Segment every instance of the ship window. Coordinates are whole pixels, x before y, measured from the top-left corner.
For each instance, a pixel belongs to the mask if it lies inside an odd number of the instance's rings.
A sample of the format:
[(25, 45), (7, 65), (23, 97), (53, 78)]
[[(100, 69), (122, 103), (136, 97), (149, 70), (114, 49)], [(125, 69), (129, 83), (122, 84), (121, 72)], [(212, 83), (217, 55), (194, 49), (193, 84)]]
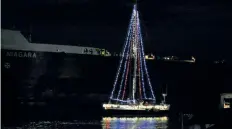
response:
[(225, 98), (224, 101), (224, 108), (231, 108), (232, 103), (232, 99), (230, 98)]

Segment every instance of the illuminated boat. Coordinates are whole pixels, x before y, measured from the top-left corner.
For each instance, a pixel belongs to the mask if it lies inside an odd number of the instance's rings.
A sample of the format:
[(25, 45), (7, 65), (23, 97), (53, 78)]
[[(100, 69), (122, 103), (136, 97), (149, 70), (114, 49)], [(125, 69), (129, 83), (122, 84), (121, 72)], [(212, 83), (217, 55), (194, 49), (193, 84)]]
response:
[(135, 3), (133, 10), (130, 22), (127, 36), (122, 53), (121, 59), (119, 65), (112, 91), (108, 103), (104, 103), (103, 106), (104, 110), (109, 114), (120, 115), (124, 115), (137, 114), (135, 115), (153, 114), (150, 112), (156, 112), (156, 114), (161, 114), (165, 113), (170, 110), (170, 105), (165, 103), (165, 98), (167, 94), (163, 94), (164, 100), (162, 103), (158, 104), (156, 103), (156, 99), (153, 91), (151, 83), (146, 64), (146, 58), (144, 53), (144, 49), (141, 31), (139, 18), (139, 14), (137, 9), (137, 5)]

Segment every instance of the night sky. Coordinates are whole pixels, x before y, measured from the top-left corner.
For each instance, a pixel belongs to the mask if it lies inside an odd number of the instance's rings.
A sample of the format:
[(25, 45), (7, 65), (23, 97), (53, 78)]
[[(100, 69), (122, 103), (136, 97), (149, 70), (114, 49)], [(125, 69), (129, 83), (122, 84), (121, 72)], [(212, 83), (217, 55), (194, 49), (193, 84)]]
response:
[[(129, 20), (132, 10), (132, 2), (129, 0), (68, 0), (2, 0), (2, 24), (3, 28), (8, 28), (15, 23), (15, 27), (23, 31), (28, 30), (29, 26), (33, 26), (32, 28), (34, 42), (41, 42), (61, 44), (81, 45), (105, 48), (110, 50), (118, 52), (124, 42), (125, 37)], [(139, 4), (139, 9), (141, 14), (142, 28), (144, 36), (146, 52), (154, 52), (159, 55), (193, 55), (200, 59), (225, 58), (230, 59), (231, 51), (230, 53), (232, 37), (231, 39), (232, 21), (232, 2), (229, 0), (142, 0)]]

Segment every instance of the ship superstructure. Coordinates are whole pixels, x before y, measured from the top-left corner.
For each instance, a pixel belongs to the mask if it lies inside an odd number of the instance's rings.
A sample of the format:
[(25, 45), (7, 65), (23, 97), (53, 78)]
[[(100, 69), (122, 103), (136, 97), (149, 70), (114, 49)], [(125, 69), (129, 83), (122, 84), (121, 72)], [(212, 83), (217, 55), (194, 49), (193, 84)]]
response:
[(111, 55), (107, 50), (98, 48), (90, 47), (79, 46), (63, 45), (57, 45), (42, 43), (31, 43), (24, 37), (20, 31), (10, 30), (3, 29), (1, 30), (2, 34), (1, 49), (6, 50), (21, 51), (21, 53), (17, 52), (12, 53), (8, 53), (9, 56), (16, 56), (18, 57), (31, 56), (27, 53), (25, 55), (25, 52), (31, 52), (31, 51), (36, 52), (45, 52), (60, 53), (75, 54), (94, 55), (111, 56)]

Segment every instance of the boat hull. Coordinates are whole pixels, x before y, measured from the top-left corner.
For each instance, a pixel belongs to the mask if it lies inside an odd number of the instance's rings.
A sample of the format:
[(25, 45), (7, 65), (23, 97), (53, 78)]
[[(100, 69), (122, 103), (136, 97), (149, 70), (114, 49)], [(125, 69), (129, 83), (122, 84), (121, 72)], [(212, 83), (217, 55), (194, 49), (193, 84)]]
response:
[(148, 116), (150, 117), (154, 116), (156, 117), (167, 116), (169, 115), (169, 111), (168, 110), (162, 111), (145, 110), (114, 110), (110, 109), (108, 110), (102, 109), (104, 110), (103, 112), (103, 116), (106, 117), (133, 117), (137, 116), (144, 117)]

